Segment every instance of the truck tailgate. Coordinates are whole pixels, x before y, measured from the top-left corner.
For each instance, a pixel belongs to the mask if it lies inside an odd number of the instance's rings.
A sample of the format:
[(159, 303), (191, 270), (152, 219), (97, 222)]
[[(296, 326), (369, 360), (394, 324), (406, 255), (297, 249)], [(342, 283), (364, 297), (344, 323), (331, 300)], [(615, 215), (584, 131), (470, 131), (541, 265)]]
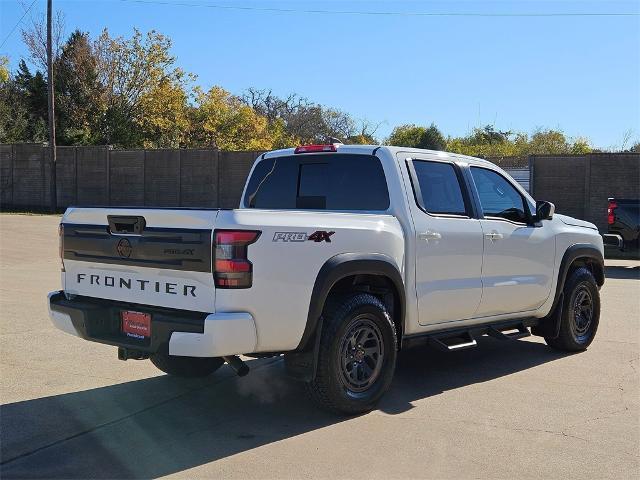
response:
[(218, 210), (167, 209), (69, 208), (62, 219), (62, 247), (64, 268), (63, 287), (66, 293), (133, 303), (146, 304), (193, 311), (214, 312), (215, 300), (215, 289), (212, 271), (212, 234)]

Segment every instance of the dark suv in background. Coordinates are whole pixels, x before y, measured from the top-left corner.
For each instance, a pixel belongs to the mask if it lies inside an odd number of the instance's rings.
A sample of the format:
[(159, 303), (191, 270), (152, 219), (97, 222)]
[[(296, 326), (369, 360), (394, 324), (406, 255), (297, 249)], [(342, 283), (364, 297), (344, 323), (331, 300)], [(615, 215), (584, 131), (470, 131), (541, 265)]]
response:
[(607, 234), (603, 235), (607, 254), (617, 250), (625, 252), (625, 256), (640, 257), (640, 247), (639, 243), (640, 233), (640, 199), (631, 199), (609, 198), (608, 203), (607, 217), (608, 229)]

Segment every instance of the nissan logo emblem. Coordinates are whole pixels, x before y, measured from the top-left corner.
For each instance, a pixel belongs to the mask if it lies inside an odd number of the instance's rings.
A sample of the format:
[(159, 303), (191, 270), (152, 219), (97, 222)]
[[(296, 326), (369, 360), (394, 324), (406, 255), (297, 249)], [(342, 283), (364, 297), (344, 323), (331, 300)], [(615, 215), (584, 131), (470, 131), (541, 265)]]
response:
[(120, 239), (117, 245), (116, 250), (120, 257), (125, 258), (129, 258), (131, 254), (132, 250), (132, 247), (128, 239), (124, 238)]

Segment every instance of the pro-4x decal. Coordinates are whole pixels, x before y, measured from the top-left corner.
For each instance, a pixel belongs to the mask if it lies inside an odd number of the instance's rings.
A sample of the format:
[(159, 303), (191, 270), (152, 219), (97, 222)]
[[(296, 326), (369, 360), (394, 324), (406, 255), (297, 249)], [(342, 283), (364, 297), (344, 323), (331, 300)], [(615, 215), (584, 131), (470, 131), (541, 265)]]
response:
[(336, 232), (332, 231), (326, 231), (318, 230), (309, 235), (305, 232), (275, 232), (272, 241), (275, 242), (297, 242), (312, 241), (317, 243), (325, 241), (330, 243), (331, 241), (330, 237)]
[(331, 241), (330, 237), (336, 232), (332, 231), (321, 231), (319, 230), (310, 235), (308, 239), (309, 241), (320, 242), (325, 241), (330, 243)]

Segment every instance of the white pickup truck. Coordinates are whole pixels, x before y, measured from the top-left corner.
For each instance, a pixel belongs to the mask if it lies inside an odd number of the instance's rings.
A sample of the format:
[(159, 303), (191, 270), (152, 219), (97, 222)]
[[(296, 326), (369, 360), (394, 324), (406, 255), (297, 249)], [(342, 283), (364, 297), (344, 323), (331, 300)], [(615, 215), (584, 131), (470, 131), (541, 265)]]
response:
[(557, 214), (551, 202), (537, 202), (501, 169), (487, 161), (449, 153), (395, 147), (330, 144), (305, 146), (265, 153), (255, 161), (238, 209), (75, 207), (67, 209), (60, 226), (60, 253), (62, 260), (62, 290), (48, 294), (50, 317), (57, 328), (84, 339), (117, 346), (119, 359), (148, 359), (166, 373), (182, 376), (208, 376), (227, 361), (240, 375), (249, 370), (238, 354), (255, 357), (283, 355), (288, 372), (306, 382), (312, 398), (329, 410), (351, 414), (371, 410), (391, 384), (398, 351), (423, 342), (448, 351), (473, 347), (481, 334), (509, 341), (532, 333), (543, 336), (551, 347), (568, 351), (585, 350), (594, 338), (600, 315), (599, 287), (604, 283), (603, 242), (594, 224)]

